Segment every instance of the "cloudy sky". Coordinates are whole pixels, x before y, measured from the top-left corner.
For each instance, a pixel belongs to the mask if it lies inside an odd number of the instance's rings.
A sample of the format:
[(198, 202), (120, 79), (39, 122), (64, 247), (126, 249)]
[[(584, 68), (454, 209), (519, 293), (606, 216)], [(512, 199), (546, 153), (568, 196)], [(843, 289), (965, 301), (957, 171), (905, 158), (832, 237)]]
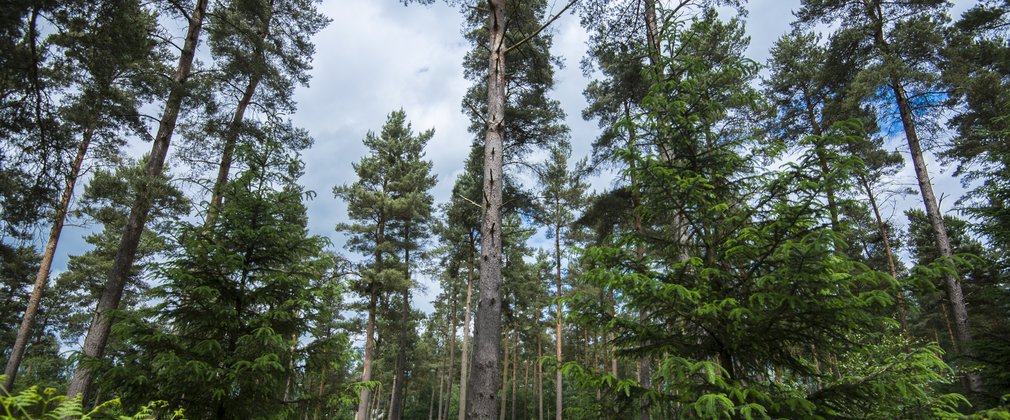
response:
[[(309, 130), (316, 144), (303, 155), (307, 169), (302, 183), (318, 194), (308, 205), (310, 231), (331, 238), (335, 249), (346, 254), (343, 237), (333, 230), (336, 224), (346, 220), (346, 205), (332, 195), (332, 186), (353, 182), (356, 178), (351, 165), (366, 152), (361, 140), (369, 130), (379, 130), (389, 112), (403, 107), (416, 132), (433, 127), (436, 133), (427, 150), (427, 158), (433, 162), (438, 183), (433, 192), (436, 202), (447, 201), (454, 180), (461, 170), (472, 136), (467, 130), (468, 122), (459, 105), (469, 83), (464, 79), (461, 62), (470, 45), (461, 36), (462, 20), (458, 10), (439, 1), (430, 6), (403, 6), (399, 0), (324, 0), (320, 10), (332, 19), (332, 23), (315, 37), (316, 47), (310, 87), (298, 89), (295, 96), (300, 109), (292, 117), (296, 124)], [(570, 126), (574, 160), (588, 155), (590, 143), (597, 135), (596, 123), (581, 120), (581, 110), (587, 105), (581, 93), (588, 81), (582, 74), (579, 63), (584, 54), (587, 34), (579, 25), (577, 16), (567, 14), (553, 24), (554, 54), (562, 57), (566, 67), (557, 72), (557, 85), (551, 96), (560, 101), (567, 115), (566, 123)], [(750, 58), (763, 63), (773, 42), (788, 29), (800, 0), (749, 0), (748, 5), (747, 30), (751, 37)], [(67, 253), (77, 254), (88, 248), (81, 238), (82, 228), (74, 228), (65, 232), (53, 273), (65, 270)], [(939, 191), (950, 197), (942, 202), (947, 209), (961, 193), (959, 186), (933, 162), (930, 169), (937, 180)], [(900, 222), (904, 218), (900, 209), (921, 203), (917, 195), (908, 197), (896, 208), (888, 208), (889, 216)], [(429, 284), (415, 302), (423, 310), (430, 310), (436, 287)], [(913, 185), (914, 178), (909, 167), (898, 178), (897, 183)], [(608, 186), (610, 179), (600, 178), (592, 182), (598, 189)], [(959, 14), (970, 0), (961, 0), (954, 13)], [(904, 150), (901, 142), (891, 142), (888, 147)]]

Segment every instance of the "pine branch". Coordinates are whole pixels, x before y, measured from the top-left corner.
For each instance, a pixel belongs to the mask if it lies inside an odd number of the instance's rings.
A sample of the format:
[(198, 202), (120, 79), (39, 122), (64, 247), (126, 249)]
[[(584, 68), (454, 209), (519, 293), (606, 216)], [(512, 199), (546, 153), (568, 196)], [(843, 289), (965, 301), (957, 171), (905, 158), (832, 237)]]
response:
[(535, 31), (518, 42), (507, 48), (505, 51), (506, 54), (522, 45), (538, 35), (555, 21), (566, 11), (579, 0), (571, 0), (567, 5), (562, 8), (559, 12), (552, 17)]

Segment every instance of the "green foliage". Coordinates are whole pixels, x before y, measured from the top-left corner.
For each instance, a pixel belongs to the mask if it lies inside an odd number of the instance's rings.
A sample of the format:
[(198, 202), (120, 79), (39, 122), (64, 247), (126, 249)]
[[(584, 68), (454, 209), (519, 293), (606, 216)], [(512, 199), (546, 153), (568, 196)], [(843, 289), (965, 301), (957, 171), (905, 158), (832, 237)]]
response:
[(123, 410), (119, 399), (114, 399), (103, 402), (86, 411), (81, 402), (81, 395), (69, 400), (54, 388), (46, 388), (40, 391), (39, 386), (31, 386), (12, 396), (0, 389), (0, 418), (12, 420), (17, 419), (27, 420), (36, 419), (64, 419), (71, 418), (83, 420), (96, 419), (141, 420), (156, 418), (162, 418), (172, 420), (186, 418), (182, 409), (171, 409), (169, 403), (162, 401), (153, 401), (142, 407), (133, 415), (116, 415)]
[[(569, 129), (560, 121), (565, 117), (560, 102), (547, 96), (554, 85), (554, 68), (560, 66), (560, 60), (549, 53), (554, 40), (551, 31), (542, 31), (512, 50), (511, 45), (504, 46), (509, 49), (506, 60), (508, 69), (507, 83), (509, 92), (505, 100), (504, 135), (504, 158), (506, 165), (513, 164), (522, 165), (530, 152), (539, 149), (545, 149), (567, 137)], [(470, 131), (477, 135), (477, 144), (483, 144), (483, 135), (489, 122), (484, 121), (487, 114), (488, 34), (486, 10), (476, 7), (465, 7), (464, 11), (465, 19), (464, 35), (474, 48), (468, 52), (463, 63), (465, 77), (474, 83), (468, 90), (463, 100), (463, 109), (470, 119)], [(543, 0), (525, 1), (521, 7), (508, 7), (508, 24), (505, 29), (506, 39), (516, 42), (535, 32), (546, 19), (550, 2)]]
[[(402, 270), (391, 268), (400, 255), (398, 242), (393, 225), (400, 220), (408, 222), (414, 218), (412, 211), (419, 206), (431, 206), (431, 197), (426, 193), (435, 180), (428, 172), (432, 163), (420, 161), (424, 147), (434, 134), (434, 129), (415, 134), (406, 119), (406, 114), (401, 110), (390, 114), (379, 136), (369, 131), (363, 143), (374, 152), (353, 165), (359, 179), (352, 184), (334, 187), (334, 194), (348, 202), (348, 217), (358, 223), (339, 224), (336, 229), (349, 233), (348, 248), (374, 257), (373, 261), (362, 269), (361, 280), (354, 285), (354, 291), (366, 296), (385, 290), (398, 290), (405, 280)], [(421, 165), (422, 172), (411, 170), (410, 165)]]
[(307, 235), (303, 191), (295, 182), (301, 173), (301, 163), (273, 142), (254, 149), (242, 149), (240, 156), (250, 168), (229, 184), (221, 214), (212, 227), (179, 222), (172, 231), (176, 249), (171, 260), (158, 270), (165, 283), (152, 290), (156, 304), (144, 318), (129, 319), (119, 331), (140, 351), (128, 353), (103, 379), (119, 385), (125, 401), (136, 402), (152, 396), (182, 403), (190, 415), (204, 417), (216, 415), (238, 418), (289, 413), (286, 379), (295, 374), (291, 369), (293, 361), (304, 357), (297, 340), (309, 331), (306, 317), (319, 304), (314, 295), (314, 280), (322, 278), (334, 260), (321, 258), (326, 239)]
[[(682, 54), (662, 61), (663, 73), (642, 103), (644, 113), (621, 124), (647, 134), (653, 149), (624, 149), (628, 175), (641, 191), (644, 231), (619, 234), (608, 244), (584, 251), (588, 281), (614, 294), (623, 312), (609, 321), (621, 354), (659, 361), (648, 388), (600, 376), (589, 376), (574, 368), (567, 369), (585, 385), (608, 389), (617, 399), (601, 411), (635, 409), (634, 401), (648, 401), (650, 413), (671, 417), (731, 418), (806, 417), (901, 417), (907, 414), (953, 415), (964, 398), (934, 394), (933, 385), (949, 381), (949, 370), (934, 347), (915, 347), (907, 342), (883, 344), (895, 326), (886, 311), (893, 303), (893, 279), (846, 256), (840, 234), (825, 226), (830, 212), (820, 198), (828, 187), (838, 191), (850, 188), (853, 177), (863, 171), (861, 158), (836, 152), (852, 133), (842, 126), (802, 140), (811, 146), (778, 170), (757, 170), (761, 161), (780, 152), (779, 144), (758, 145), (746, 125), (739, 124), (739, 114), (757, 107), (756, 94), (747, 86), (757, 67), (741, 58), (743, 47), (738, 24), (721, 22), (709, 11), (669, 41)], [(687, 232), (679, 241), (668, 238), (677, 232)], [(831, 162), (826, 172), (820, 163), (823, 158)]]
[[(213, 4), (207, 27), (207, 42), (214, 60), (214, 71), (198, 75), (193, 82), (195, 100), (203, 106), (203, 112), (184, 127), (185, 139), (180, 145), (182, 157), (191, 165), (216, 171), (217, 167), (207, 165), (208, 161), (218, 163), (227, 142), (258, 143), (269, 137), (294, 150), (307, 149), (313, 141), (306, 131), (280, 116), (293, 114), (297, 108), (293, 98), (295, 87), (309, 85), (312, 55), (316, 52), (311, 38), (328, 25), (331, 20), (319, 12), (316, 0), (231, 0)], [(236, 108), (245, 101), (248, 109), (244, 118), (236, 120)], [(254, 112), (269, 116), (269, 121), (261, 121), (247, 116)]]
[(147, 182), (152, 198), (152, 206), (147, 227), (142, 235), (128, 284), (124, 292), (125, 307), (135, 307), (144, 297), (142, 292), (149, 288), (144, 276), (150, 274), (152, 259), (170, 248), (166, 236), (166, 222), (189, 212), (190, 201), (171, 181), (170, 170), (151, 181), (144, 181), (144, 161), (136, 162), (124, 160), (112, 170), (100, 169), (95, 171), (73, 213), (88, 222), (101, 225), (101, 229), (85, 236), (84, 240), (94, 248), (69, 258), (67, 270), (58, 276), (53, 292), (42, 306), (44, 313), (48, 311), (58, 324), (62, 342), (75, 342), (86, 333), (94, 309), (94, 305), (101, 293), (114, 259), (133, 199), (142, 182)]

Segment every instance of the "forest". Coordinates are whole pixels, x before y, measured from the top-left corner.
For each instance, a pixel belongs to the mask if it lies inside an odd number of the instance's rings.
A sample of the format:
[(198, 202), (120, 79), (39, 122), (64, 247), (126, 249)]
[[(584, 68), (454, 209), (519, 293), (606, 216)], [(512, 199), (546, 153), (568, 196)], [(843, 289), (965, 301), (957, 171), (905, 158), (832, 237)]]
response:
[[(801, 0), (762, 63), (748, 57), (747, 0), (383, 0), (412, 13), (437, 4), (458, 10), (468, 51), (459, 65), (469, 84), (454, 117), (466, 122), (470, 140), (450, 179), (439, 179), (429, 155), (438, 127), (416, 128), (401, 104), (389, 103), (385, 122), (346, 140), (367, 150), (352, 165), (353, 178), (328, 180), (332, 192), (307, 189), (305, 157), (320, 145), (296, 119), (296, 89), (309, 89), (317, 49), (315, 37), (331, 23), (318, 0), (8, 0), (0, 11), (0, 324), (0, 418), (237, 419), (446, 419), (901, 418), (1010, 419), (1010, 0), (980, 0), (958, 10), (945, 0)], [(582, 118), (598, 127), (592, 137), (574, 136), (554, 91), (562, 62), (556, 54), (556, 25), (574, 19), (586, 34)], [(310, 232), (308, 202), (347, 210), (330, 236)], [(939, 172), (950, 172), (961, 188), (952, 196), (933, 185)], [(58, 248), (75, 239), (65, 267), (56, 266)], [(452, 184), (448, 199), (436, 201), (433, 191), (440, 181)], [(894, 182), (902, 171), (915, 178), (913, 185)]]

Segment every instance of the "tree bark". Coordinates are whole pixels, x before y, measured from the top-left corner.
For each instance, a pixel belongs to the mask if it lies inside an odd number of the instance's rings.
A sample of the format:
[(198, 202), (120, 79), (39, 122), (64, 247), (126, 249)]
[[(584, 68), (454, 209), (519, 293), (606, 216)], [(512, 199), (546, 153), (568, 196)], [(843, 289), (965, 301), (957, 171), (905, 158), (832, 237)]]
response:
[(393, 383), (390, 387), (390, 395), (387, 401), (387, 405), (383, 408), (381, 415), (383, 416), (382, 418), (388, 419), (391, 414), (391, 405), (393, 398), (393, 386), (396, 386), (397, 381), (395, 375), (394, 376)]
[[(860, 176), (861, 183), (865, 190), (874, 215), (879, 233), (882, 239), (890, 275), (897, 281), (898, 277), (895, 260), (891, 246), (888, 233), (877, 204), (875, 195), (868, 181), (864, 176)], [(907, 319), (903, 290), (899, 287), (896, 298), (898, 317), (902, 332), (907, 336), (909, 329)]]
[(433, 420), (434, 409), (435, 395), (434, 381), (432, 381), (432, 389), (431, 396), (429, 404), (429, 411), (428, 420)]
[(555, 275), (557, 306), (556, 309), (556, 350), (557, 366), (555, 382), (556, 393), (555, 414), (556, 420), (561, 420), (563, 411), (563, 382), (561, 367), (563, 363), (562, 344), (562, 332), (563, 328), (562, 319), (562, 302), (561, 304), (562, 292), (561, 261), (560, 236), (561, 226), (559, 224), (555, 226)]
[[(103, 358), (113, 320), (113, 313), (118, 307), (136, 256), (136, 252), (151, 204), (150, 187), (147, 183), (152, 181), (161, 174), (183, 100), (187, 95), (186, 83), (189, 78), (209, 0), (197, 0), (189, 19), (187, 33), (169, 94), (145, 169), (145, 182), (140, 185), (119, 245), (109, 276), (97, 305), (96, 310), (83, 345), (84, 360)], [(94, 373), (86, 363), (79, 363), (67, 391), (68, 399), (82, 393), (87, 402)]]
[(504, 353), (502, 370), (501, 399), (499, 420), (505, 420), (506, 410), (505, 401), (507, 397), (508, 388), (507, 387), (509, 378), (508, 377), (508, 369), (510, 361), (509, 356), (509, 338), (507, 332), (504, 338)]
[(659, 31), (656, 13), (656, 0), (644, 0), (644, 9), (646, 28), (646, 35), (648, 46), (648, 57), (652, 66), (656, 66), (658, 62), (660, 51)]
[(443, 354), (440, 359), (439, 376), (439, 394), (438, 403), (437, 420), (443, 420), (444, 408), (443, 404), (444, 398), (444, 385), (446, 362), (446, 356), (443, 348)]
[[(615, 340), (616, 340), (616, 335), (613, 329), (608, 329), (608, 348), (610, 355), (610, 372), (616, 379), (618, 375), (618, 363)], [(615, 316), (615, 311), (616, 301), (612, 290), (608, 292), (608, 297), (610, 304), (610, 313), (611, 317)]]
[[(458, 420), (465, 420), (467, 393), (469, 357), (468, 340), (471, 321), (471, 310), (472, 286), (474, 259), (473, 256), (475, 251), (471, 246), (470, 256), (468, 261), (467, 282), (467, 290), (465, 308), (461, 361), (460, 386), (458, 416)], [(473, 243), (472, 237), (471, 244)]]
[[(374, 332), (376, 320), (376, 309), (378, 302), (378, 279), (372, 279), (372, 284), (369, 285), (370, 295), (367, 318), (362, 380), (364, 382), (370, 381), (372, 377), (372, 365), (374, 357)], [(376, 242), (373, 256), (375, 263), (374, 271), (376, 276), (381, 272), (384, 266), (382, 253), (380, 245), (385, 243), (385, 229), (387, 221), (385, 208), (379, 208), (376, 225)], [(359, 420), (365, 420), (369, 415), (371, 392), (369, 388), (363, 387), (359, 395), (359, 406), (355, 418)], [(383, 191), (387, 188), (384, 182)]]
[[(382, 398), (371, 398), (370, 406), (366, 413), (366, 418), (371, 419), (376, 418), (376, 413), (378, 410)], [(382, 384), (380, 381), (376, 389), (375, 396), (381, 397), (382, 389)]]
[(482, 225), (479, 294), (479, 300), (475, 323), (473, 374), (470, 379), (467, 402), (467, 417), (476, 420), (490, 420), (494, 418), (498, 402), (497, 393), (500, 380), (498, 368), (501, 333), (501, 303), (502, 263), (501, 221), (503, 164), (503, 136), (505, 116), (505, 14), (506, 0), (488, 0), (489, 12), (488, 28), (489, 32), (488, 99), (487, 128), (484, 149), (483, 187), (484, 207), (484, 217)]
[[(935, 237), (936, 245), (941, 257), (948, 262), (952, 262), (952, 250), (942, 216), (931, 183), (912, 116), (912, 111), (903, 86), (895, 81), (892, 85), (905, 131), (917, 179), (929, 221)], [(945, 272), (942, 277), (953, 315), (953, 325), (961, 355), (972, 360), (976, 356), (971, 344), (972, 339), (969, 327), (968, 314), (960, 282), (955, 275)], [(982, 392), (982, 381), (977, 373), (964, 372), (962, 375), (969, 391), (973, 393)]]
[[(952, 257), (952, 250), (939, 206), (931, 184), (908, 97), (899, 75), (892, 74), (889, 81), (904, 129), (918, 184), (940, 257), (949, 262)], [(968, 315), (960, 282), (953, 274), (943, 273), (944, 286), (953, 312), (954, 321), (953, 325), (961, 355), (972, 360), (975, 356), (971, 343)], [(883, 12), (879, 1), (862, 0), (867, 14), (874, 25), (874, 43), (884, 58), (890, 55), (890, 47), (884, 35), (884, 21)], [(978, 373), (962, 373), (963, 381), (969, 392), (978, 393), (982, 391), (982, 382)]]
[[(374, 342), (373, 338), (374, 332), (377, 301), (377, 292), (373, 291), (369, 301), (367, 318), (365, 344), (365, 353), (363, 363), (362, 378), (362, 382), (366, 382), (371, 381), (372, 375), (372, 367), (374, 347)], [(363, 387), (360, 392), (359, 397), (359, 407), (356, 416), (356, 420), (366, 420), (368, 416), (371, 399), (371, 390), (367, 387)]]
[(317, 398), (314, 416), (315, 419), (318, 419), (320, 409), (323, 404), (323, 400), (325, 385), (326, 381), (327, 367), (324, 363), (320, 376), (320, 380), (317, 393)]
[(395, 376), (391, 392), (390, 411), (390, 420), (397, 420), (401, 419), (403, 408), (404, 386), (406, 363), (406, 354), (408, 327), (412, 324), (409, 322), (410, 314), (410, 262), (409, 239), (409, 223), (405, 230), (405, 236), (404, 241), (406, 249), (404, 251), (405, 277), (405, 283), (401, 294), (401, 328), (399, 332), (397, 355), (395, 366)]
[(446, 398), (446, 410), (444, 419), (448, 419), (451, 404), (452, 390), (454, 377), (455, 355), (456, 321), (457, 303), (455, 297), (455, 290), (453, 290), (452, 306), (450, 316), (449, 343), (449, 362), (447, 374), (447, 386), (448, 390)]
[(75, 186), (80, 174), (84, 159), (94, 134), (96, 121), (91, 121), (83, 136), (70, 172), (67, 177), (66, 184), (56, 211), (50, 233), (22, 322), (4, 372), (6, 376), (3, 387), (9, 394), (13, 392), (13, 385), (21, 362), (26, 351), (42, 297), (46, 289), (51, 268), (56, 250), (73, 195)]
[(227, 183), (239, 134), (246, 110), (262, 77), (257, 73), (252, 76), (248, 82), (231, 121), (226, 131), (217, 177), (212, 188), (212, 195), (205, 220), (205, 226), (213, 226), (222, 205), (224, 190)]
[(529, 375), (530, 367), (529, 360), (524, 360), (524, 366), (525, 374), (524, 372), (523, 393), (523, 416), (524, 420), (528, 418), (528, 402), (529, 380)]
[(516, 420), (516, 408), (518, 376), (518, 334), (515, 330), (513, 333), (513, 352), (511, 382), (511, 420)]
[(538, 420), (543, 420), (544, 416), (543, 393), (543, 370), (541, 361), (543, 357), (542, 354), (542, 349), (543, 349), (539, 333), (538, 332), (537, 343), (537, 350), (538, 354), (537, 363), (538, 392)]

